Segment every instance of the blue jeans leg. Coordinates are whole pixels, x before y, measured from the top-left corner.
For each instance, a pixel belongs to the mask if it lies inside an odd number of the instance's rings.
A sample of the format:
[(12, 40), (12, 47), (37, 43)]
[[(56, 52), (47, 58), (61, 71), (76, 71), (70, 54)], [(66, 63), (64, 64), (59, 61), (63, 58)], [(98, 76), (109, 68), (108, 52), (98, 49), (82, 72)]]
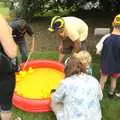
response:
[(24, 40), (18, 44), (19, 46), (20, 51), (22, 59), (22, 62), (25, 62), (27, 59), (28, 55), (27, 44), (25, 40)]

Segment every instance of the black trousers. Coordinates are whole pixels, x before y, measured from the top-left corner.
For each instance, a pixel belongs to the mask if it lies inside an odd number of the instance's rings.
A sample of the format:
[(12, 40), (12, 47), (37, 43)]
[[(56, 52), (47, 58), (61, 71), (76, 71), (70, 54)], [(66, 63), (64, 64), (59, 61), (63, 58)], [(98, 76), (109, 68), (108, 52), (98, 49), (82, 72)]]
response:
[(15, 72), (10, 72), (12, 73), (8, 73), (0, 74), (0, 106), (1, 110), (10, 110), (12, 106), (12, 99), (14, 91), (15, 85), (15, 80), (16, 82), (15, 77)]

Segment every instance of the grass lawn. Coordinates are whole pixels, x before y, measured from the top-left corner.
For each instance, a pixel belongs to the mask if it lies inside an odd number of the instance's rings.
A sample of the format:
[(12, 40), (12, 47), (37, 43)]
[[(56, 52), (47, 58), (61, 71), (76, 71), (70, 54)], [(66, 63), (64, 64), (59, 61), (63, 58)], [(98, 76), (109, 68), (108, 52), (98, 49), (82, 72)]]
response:
[[(120, 120), (120, 100), (115, 98), (113, 99), (109, 99), (107, 95), (108, 87), (109, 82), (108, 81), (106, 88), (105, 87), (104, 97), (101, 103), (103, 118), (102, 120)], [(13, 108), (13, 112), (18, 115), (22, 117), (25, 120), (56, 120), (56, 119), (53, 113), (52, 112), (44, 113), (30, 113), (22, 111), (14, 107)], [(35, 52), (31, 57), (31, 59), (44, 59), (57, 60), (58, 58), (58, 54), (56, 52), (52, 51), (47, 51), (49, 52)], [(97, 77), (98, 79), (99, 77), (99, 56), (95, 56), (94, 54), (92, 67), (93, 69), (93, 76)]]
[(4, 15), (8, 15), (9, 13), (9, 9), (6, 7), (0, 7), (0, 14)]

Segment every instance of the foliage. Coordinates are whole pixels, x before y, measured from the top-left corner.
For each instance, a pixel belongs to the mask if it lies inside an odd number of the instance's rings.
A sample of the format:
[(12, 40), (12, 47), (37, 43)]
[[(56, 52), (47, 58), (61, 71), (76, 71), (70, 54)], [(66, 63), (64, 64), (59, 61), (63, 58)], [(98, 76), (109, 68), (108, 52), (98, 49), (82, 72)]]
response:
[(120, 0), (100, 0), (101, 8), (102, 6), (104, 10), (111, 11), (116, 9), (116, 8), (120, 10), (120, 6), (119, 8), (120, 4)]
[(62, 12), (69, 11), (69, 13), (76, 12), (74, 13), (78, 13), (83, 9), (91, 10), (92, 9), (100, 9), (104, 11), (111, 12), (112, 12), (112, 10), (115, 12), (120, 12), (120, 1), (116, 0), (11, 0), (8, 2), (13, 1), (12, 5), (11, 3), (12, 8), (15, 8), (13, 9), (12, 9), (15, 13), (21, 17), (23, 17), (29, 20), (32, 16), (37, 15), (41, 15), (41, 16), (50, 11), (52, 11), (57, 14), (58, 13), (62, 11)]
[[(16, 17), (21, 17), (29, 19), (35, 14), (38, 12), (43, 13), (46, 11), (46, 6), (45, 6), (48, 2), (50, 0), (16, 0), (18, 1), (13, 0), (12, 3), (13, 1), (12, 5), (13, 3), (13, 9), (12, 9), (14, 13), (18, 16)], [(10, 5), (9, 8), (11, 7)]]
[[(53, 10), (55, 12), (59, 12), (61, 10), (69, 9), (70, 11), (75, 10), (75, 11), (79, 9), (80, 7), (81, 9), (81, 6), (86, 4), (86, 3), (90, 1), (95, 2), (98, 0), (19, 0), (15, 1), (17, 0), (12, 0), (12, 4), (10, 5), (13, 5), (14, 9), (12, 10), (15, 11), (17, 15), (21, 15), (19, 16), (29, 19), (36, 14), (39, 13), (42, 15), (49, 11), (49, 10)], [(17, 7), (16, 5), (17, 3)]]

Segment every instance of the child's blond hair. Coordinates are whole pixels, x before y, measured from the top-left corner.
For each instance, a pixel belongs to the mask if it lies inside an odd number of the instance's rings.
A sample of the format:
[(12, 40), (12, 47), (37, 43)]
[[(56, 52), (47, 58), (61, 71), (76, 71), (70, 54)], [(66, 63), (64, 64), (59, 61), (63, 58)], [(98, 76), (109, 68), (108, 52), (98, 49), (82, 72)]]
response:
[(80, 51), (79, 53), (75, 53), (74, 56), (78, 58), (81, 63), (82, 65), (84, 61), (85, 62), (89, 65), (90, 65), (92, 61), (92, 57), (90, 53), (88, 51), (84, 50)]

